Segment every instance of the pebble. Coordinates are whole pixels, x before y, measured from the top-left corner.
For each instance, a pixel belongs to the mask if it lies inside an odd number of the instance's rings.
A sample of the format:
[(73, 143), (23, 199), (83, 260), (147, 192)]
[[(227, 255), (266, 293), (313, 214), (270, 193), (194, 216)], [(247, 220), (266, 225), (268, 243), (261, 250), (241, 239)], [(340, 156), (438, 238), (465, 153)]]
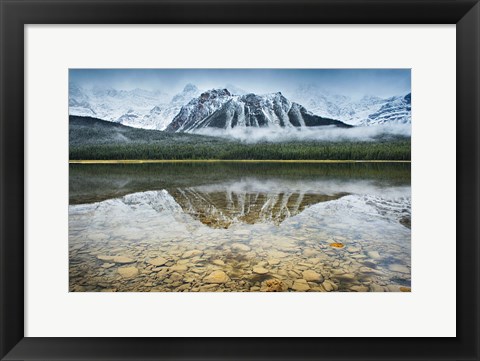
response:
[(158, 258), (150, 259), (147, 263), (154, 266), (161, 266), (168, 262), (167, 261), (166, 259), (161, 257), (156, 257)]
[(329, 280), (325, 280), (322, 284), (323, 288), (328, 292), (330, 292), (338, 289), (338, 285), (337, 287), (336, 284)]
[(109, 262), (114, 260), (115, 256), (98, 255), (97, 258), (102, 261)]
[(203, 253), (203, 251), (197, 250), (192, 250), (185, 252), (182, 256), (182, 258), (191, 258), (197, 256), (201, 256)]
[(287, 253), (280, 251), (271, 251), (270, 254), (273, 258), (284, 258), (288, 256), (288, 253)]
[(356, 292), (368, 292), (369, 290), (369, 288), (365, 286), (364, 286), (357, 285), (355, 286), (350, 287), (350, 289)]
[(385, 291), (384, 287), (381, 286), (376, 284), (371, 284), (370, 287), (370, 291), (373, 292), (383, 292)]
[(302, 279), (299, 279), (295, 280), (291, 288), (296, 291), (302, 292), (310, 290), (310, 286), (308, 284), (306, 280)]
[(370, 258), (375, 259), (380, 259), (381, 257), (378, 251), (371, 251), (367, 252), (367, 254)]
[(122, 268), (118, 268), (118, 273), (124, 278), (132, 278), (136, 277), (139, 273), (138, 269), (135, 267), (120, 267)]
[(171, 282), (177, 282), (183, 279), (183, 276), (177, 272), (175, 272), (171, 274), (170, 279), (171, 280), (173, 281)]
[(303, 279), (310, 282), (322, 282), (323, 280), (323, 276), (320, 274), (312, 270), (307, 270), (302, 272)]
[(314, 249), (308, 249), (310, 248), (303, 250), (303, 256), (307, 257), (308, 258), (309, 258), (318, 254), (318, 251)]
[(405, 273), (410, 273), (410, 270), (406, 266), (398, 264), (390, 264), (388, 268), (392, 271), (396, 272)]
[(181, 265), (177, 264), (169, 268), (170, 271), (175, 272), (184, 272), (188, 270), (188, 266), (186, 265)]
[(240, 243), (235, 243), (231, 245), (232, 250), (246, 252), (250, 251), (251, 249), (250, 247), (244, 244)]
[(122, 256), (116, 256), (113, 258), (113, 262), (121, 264), (126, 264), (133, 263), (136, 261), (128, 257)]
[(277, 279), (270, 279), (263, 282), (261, 287), (259, 290), (263, 292), (280, 292), (285, 291), (289, 288), (283, 282)]
[(273, 259), (268, 259), (268, 264), (271, 265), (277, 265), (281, 262), (280, 261), (279, 259), (271, 258)]
[(223, 260), (217, 259), (213, 261), (212, 260), (212, 264), (219, 266), (224, 266), (225, 264), (225, 262)]
[(262, 267), (254, 267), (253, 270), (254, 273), (264, 275), (262, 274), (267, 274), (269, 271), (266, 269)]
[(214, 284), (221, 284), (230, 281), (230, 279), (226, 273), (222, 271), (218, 270), (214, 271), (204, 278), (203, 281), (207, 283)]

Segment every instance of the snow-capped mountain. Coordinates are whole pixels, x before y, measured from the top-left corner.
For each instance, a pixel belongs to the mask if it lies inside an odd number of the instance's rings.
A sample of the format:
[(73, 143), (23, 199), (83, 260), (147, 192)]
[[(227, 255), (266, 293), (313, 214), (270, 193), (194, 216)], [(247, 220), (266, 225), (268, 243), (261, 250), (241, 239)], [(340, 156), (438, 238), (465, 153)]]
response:
[(410, 93), (404, 96), (398, 96), (387, 98), (366, 95), (357, 101), (347, 96), (332, 93), (315, 85), (301, 85), (289, 95), (291, 99), (303, 105), (313, 113), (320, 116), (329, 117), (340, 120), (348, 124), (357, 125), (400, 124), (406, 124), (411, 123)]
[(75, 84), (70, 84), (69, 91), (69, 115), (88, 116), (139, 128), (163, 130), (171, 121), (180, 110), (182, 106), (193, 98), (198, 96), (200, 92), (196, 86), (192, 84), (187, 84), (183, 90), (172, 98), (166, 93), (159, 91), (151, 91), (140, 89), (136, 89), (128, 91), (118, 90), (111, 88), (102, 88), (84, 89)]
[(393, 124), (407, 124), (411, 123), (411, 93), (404, 96), (400, 96), (389, 98), (387, 102), (383, 104), (377, 112), (370, 114), (366, 120), (361, 124), (370, 125)]
[(344, 123), (333, 119), (320, 117), (306, 110), (302, 105), (290, 101), (279, 92), (265, 95), (257, 95), (252, 93), (244, 95), (233, 95), (226, 89), (214, 89), (203, 93), (197, 98), (190, 101), (173, 120), (166, 130), (173, 132), (188, 132), (208, 128), (227, 129), (253, 127), (263, 127), (290, 128), (320, 126), (329, 125), (340, 127), (351, 127)]
[(200, 129), (227, 129), (247, 127), (273, 127), (281, 128), (324, 125), (335, 125), (339, 126), (354, 125), (368, 126), (370, 125), (411, 124), (411, 94), (386, 98), (366, 96), (358, 100), (353, 100), (349, 97), (332, 93), (313, 85), (302, 85), (288, 95), (288, 99), (279, 92), (265, 95), (252, 94), (232, 84), (227, 84), (226, 88), (201, 92), (194, 84), (187, 84), (182, 91), (173, 96), (161, 91), (150, 91), (142, 89), (134, 89), (129, 91), (98, 87), (86, 89), (72, 83), (69, 87), (69, 115), (92, 117), (138, 128), (174, 131), (194, 131)]

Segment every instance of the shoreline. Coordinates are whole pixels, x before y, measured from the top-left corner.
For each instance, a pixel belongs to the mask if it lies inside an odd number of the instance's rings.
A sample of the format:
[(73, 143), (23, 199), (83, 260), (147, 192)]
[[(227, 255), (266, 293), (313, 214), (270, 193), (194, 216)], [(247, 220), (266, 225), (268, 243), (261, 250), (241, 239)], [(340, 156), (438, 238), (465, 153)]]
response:
[(144, 164), (167, 163), (411, 163), (411, 160), (234, 160), (212, 159), (194, 159), (166, 160), (165, 159), (159, 160), (152, 159), (140, 160), (131, 159), (133, 160), (69, 160), (69, 164)]

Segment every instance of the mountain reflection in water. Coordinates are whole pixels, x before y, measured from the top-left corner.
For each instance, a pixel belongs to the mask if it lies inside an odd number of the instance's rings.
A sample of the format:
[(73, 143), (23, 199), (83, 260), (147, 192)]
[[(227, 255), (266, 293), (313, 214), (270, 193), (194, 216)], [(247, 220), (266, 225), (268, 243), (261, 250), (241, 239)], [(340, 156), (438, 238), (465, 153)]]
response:
[(70, 165), (69, 243), (70, 255), (70, 291), (165, 291), (213, 291), (404, 291), (410, 289), (410, 243), (411, 193), (409, 164), (321, 164), (194, 163), (188, 164), (124, 165)]
[(311, 205), (327, 201), (338, 199), (348, 193), (323, 194), (319, 191), (315, 192), (302, 184), (292, 189), (278, 180), (270, 181), (267, 185), (262, 184), (257, 178), (232, 183), (188, 188), (177, 188), (169, 192), (186, 213), (193, 216), (204, 224), (214, 228), (227, 228), (233, 223), (239, 222), (250, 224), (262, 222), (271, 222), (277, 225), (287, 218), (298, 214)]

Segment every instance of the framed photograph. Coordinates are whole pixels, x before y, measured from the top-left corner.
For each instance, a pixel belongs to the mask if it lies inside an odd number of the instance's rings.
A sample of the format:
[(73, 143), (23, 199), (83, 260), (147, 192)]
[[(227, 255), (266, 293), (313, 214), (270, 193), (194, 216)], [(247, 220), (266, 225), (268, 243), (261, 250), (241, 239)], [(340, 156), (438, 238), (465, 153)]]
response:
[(1, 360), (286, 359), (478, 360), (479, 167), (480, 7), (477, 1), (224, 1), (26, 1), (1, 0), (1, 259)]

